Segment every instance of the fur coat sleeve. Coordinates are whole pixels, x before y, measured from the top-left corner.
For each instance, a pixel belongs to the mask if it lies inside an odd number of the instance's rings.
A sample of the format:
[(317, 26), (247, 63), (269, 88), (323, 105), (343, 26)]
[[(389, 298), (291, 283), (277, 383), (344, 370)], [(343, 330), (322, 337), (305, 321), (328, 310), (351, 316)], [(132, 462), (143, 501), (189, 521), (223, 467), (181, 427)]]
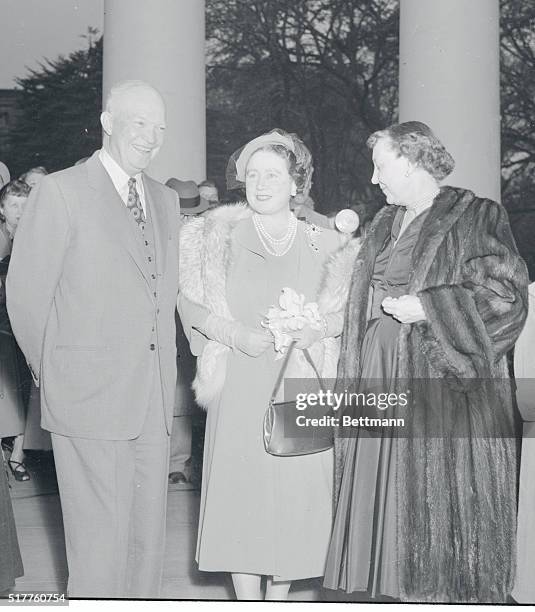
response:
[(437, 258), (429, 269), (427, 282), (417, 291), (428, 320), (416, 325), (421, 336), (421, 346), (436, 374), (453, 382), (474, 378), (487, 378), (492, 376), (499, 361), (513, 346), (523, 326), (527, 310), (527, 274), (525, 264), (518, 254), (503, 207), (490, 200), (481, 200), (465, 211), (463, 222), (451, 228), (441, 252), (455, 260), (455, 251), (459, 254), (453, 265)]

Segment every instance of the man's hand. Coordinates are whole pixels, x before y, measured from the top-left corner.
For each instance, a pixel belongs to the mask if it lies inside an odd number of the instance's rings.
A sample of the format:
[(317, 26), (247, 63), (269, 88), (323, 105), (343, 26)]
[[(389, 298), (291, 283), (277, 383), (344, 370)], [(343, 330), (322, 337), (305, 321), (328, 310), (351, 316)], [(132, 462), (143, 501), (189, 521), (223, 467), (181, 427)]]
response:
[(264, 353), (273, 343), (273, 337), (269, 332), (259, 331), (240, 325), (235, 335), (234, 344), (235, 348), (252, 357), (257, 357)]
[(385, 312), (392, 315), (396, 319), (402, 323), (406, 323), (410, 324), (422, 320), (426, 320), (426, 316), (421, 303), (418, 297), (410, 295), (403, 295), (398, 298), (386, 297), (382, 302), (382, 307)]

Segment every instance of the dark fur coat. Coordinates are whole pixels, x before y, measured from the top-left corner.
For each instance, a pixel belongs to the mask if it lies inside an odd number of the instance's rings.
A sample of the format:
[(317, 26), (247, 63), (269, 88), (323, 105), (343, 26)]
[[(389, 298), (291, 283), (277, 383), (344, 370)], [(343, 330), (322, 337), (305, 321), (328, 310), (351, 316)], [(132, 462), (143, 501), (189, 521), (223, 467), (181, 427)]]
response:
[[(511, 591), (514, 578), (514, 555), (516, 520), (516, 449), (512, 401), (509, 387), (506, 353), (512, 348), (522, 328), (527, 312), (527, 269), (517, 252), (504, 207), (490, 200), (477, 198), (470, 191), (444, 186), (432, 205), (413, 253), (409, 293), (420, 298), (428, 320), (400, 326), (396, 379), (441, 379), (439, 396), (426, 397), (427, 385), (420, 386), (410, 402), (406, 427), (395, 441), (396, 462), (397, 548), (401, 600), (409, 601), (442, 601), (503, 602)], [(362, 341), (367, 327), (368, 292), (376, 258), (390, 234), (396, 206), (382, 208), (375, 219), (355, 263), (347, 311), (338, 376), (347, 379), (359, 376)], [(336, 491), (339, 487), (346, 446), (343, 437), (336, 442)], [(493, 380), (493, 385), (482, 384), (482, 380)]]

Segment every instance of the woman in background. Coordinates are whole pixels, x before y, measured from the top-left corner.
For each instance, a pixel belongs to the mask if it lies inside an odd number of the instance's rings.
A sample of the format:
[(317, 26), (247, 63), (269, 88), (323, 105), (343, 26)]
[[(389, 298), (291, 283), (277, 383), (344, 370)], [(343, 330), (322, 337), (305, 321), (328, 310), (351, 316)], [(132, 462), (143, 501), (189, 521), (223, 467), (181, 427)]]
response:
[(30, 475), (24, 463), (24, 434), (26, 422), (26, 410), (22, 390), (22, 369), (24, 360), (13, 337), (5, 304), (5, 279), (8, 269), (12, 242), (31, 188), (21, 180), (14, 180), (5, 185), (0, 191), (0, 234), (6, 254), (0, 262), (0, 277), (2, 281), (0, 300), (0, 439), (14, 437), (10, 458), (7, 463), (15, 479), (19, 481), (26, 481), (30, 479)]
[[(25, 364), (22, 365), (23, 375), (26, 375), (24, 383), (24, 398), (27, 405), (26, 418), (26, 425), (24, 433), (24, 449), (35, 451), (52, 451), (52, 446), (50, 433), (42, 429), (40, 425), (41, 418), (40, 395), (39, 390), (31, 378)], [(19, 180), (23, 181), (32, 189), (40, 184), (42, 178), (48, 174), (47, 169), (43, 166), (37, 166), (28, 170), (19, 177)]]

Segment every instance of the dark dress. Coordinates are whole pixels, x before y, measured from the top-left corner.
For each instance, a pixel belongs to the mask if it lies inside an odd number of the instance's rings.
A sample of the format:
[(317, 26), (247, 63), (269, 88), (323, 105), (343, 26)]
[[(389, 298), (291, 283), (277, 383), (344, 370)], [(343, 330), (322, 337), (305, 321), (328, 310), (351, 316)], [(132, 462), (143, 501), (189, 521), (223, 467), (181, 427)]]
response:
[[(23, 569), (9, 490), (5, 469), (2, 461), (0, 461), (0, 594), (5, 592), (13, 586), (16, 578), (23, 575)], [(9, 257), (0, 262), (0, 276), (2, 280), (2, 286), (0, 290), (0, 356), (4, 357), (4, 349), (10, 342), (14, 343), (5, 305), (4, 289), (5, 285), (5, 277)], [(3, 378), (0, 388), (0, 399), (4, 399), (5, 380)], [(15, 365), (12, 351), (7, 359), (9, 364)], [(0, 401), (0, 410), (5, 406)], [(0, 437), (3, 435), (0, 427)], [(0, 416), (0, 424), (3, 420)], [(5, 370), (1, 370), (2, 375)]]
[[(395, 439), (385, 431), (379, 434), (360, 429), (349, 439), (327, 563), (324, 586), (331, 589), (341, 589), (347, 592), (368, 591), (372, 597), (383, 595), (399, 598), (396, 540), (396, 504), (394, 484), (396, 480)], [(372, 304), (367, 328), (362, 347), (362, 362), (361, 386), (369, 379), (386, 386), (395, 374), (398, 333), (402, 324), (382, 310), (381, 303), (386, 296), (397, 297), (406, 294), (410, 273), (412, 252), (428, 210), (424, 211), (410, 223), (396, 243), (404, 214), (401, 208), (394, 221), (391, 235), (376, 260), (372, 281)]]
[(5, 592), (13, 586), (16, 578), (23, 575), (23, 569), (17, 536), (11, 501), (4, 467), (0, 464), (0, 594)]
[(39, 390), (31, 380), (31, 376), (24, 357), (13, 335), (7, 311), (5, 293), (6, 278), (9, 268), (10, 254), (0, 260), (0, 277), (1, 281), (0, 294), (0, 438), (24, 434), (24, 450), (52, 450), (50, 433), (42, 429), (40, 425), (41, 416)]
[(23, 392), (23, 382), (22, 373), (25, 362), (14, 338), (8, 316), (5, 297), (5, 285), (10, 256), (8, 255), (0, 261), (0, 279), (1, 283), (0, 290), (0, 438), (15, 436), (24, 433), (26, 416)]

